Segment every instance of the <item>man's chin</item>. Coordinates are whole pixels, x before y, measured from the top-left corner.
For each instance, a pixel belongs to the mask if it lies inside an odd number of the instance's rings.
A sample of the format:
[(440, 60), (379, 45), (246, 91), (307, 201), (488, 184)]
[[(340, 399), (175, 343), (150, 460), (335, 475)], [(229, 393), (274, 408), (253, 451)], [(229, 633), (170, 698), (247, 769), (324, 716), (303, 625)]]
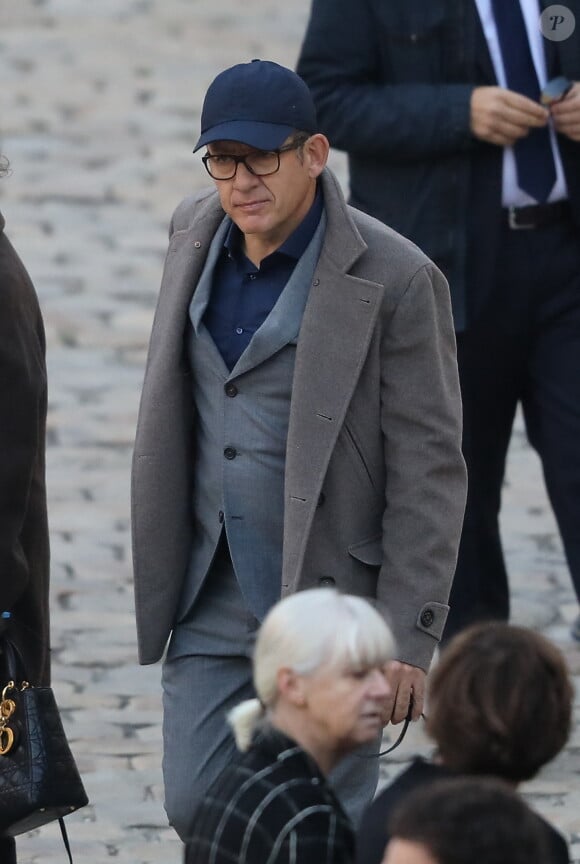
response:
[(264, 217), (260, 214), (253, 214), (237, 213), (234, 222), (243, 234), (252, 235), (257, 234), (266, 233), (267, 229)]

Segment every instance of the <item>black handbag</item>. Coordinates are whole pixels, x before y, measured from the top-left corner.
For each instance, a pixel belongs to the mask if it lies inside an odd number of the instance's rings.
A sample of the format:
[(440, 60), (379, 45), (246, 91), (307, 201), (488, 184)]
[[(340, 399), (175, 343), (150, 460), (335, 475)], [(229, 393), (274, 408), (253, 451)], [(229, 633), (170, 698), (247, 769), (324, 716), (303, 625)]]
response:
[(88, 799), (65, 734), (53, 691), (50, 687), (35, 687), (27, 682), (22, 672), (23, 666), (19, 653), (11, 642), (3, 639), (2, 648), (9, 679), (2, 684), (0, 704), (0, 836), (14, 837), (54, 820), (59, 819), (70, 862), (72, 860), (62, 817), (86, 805)]

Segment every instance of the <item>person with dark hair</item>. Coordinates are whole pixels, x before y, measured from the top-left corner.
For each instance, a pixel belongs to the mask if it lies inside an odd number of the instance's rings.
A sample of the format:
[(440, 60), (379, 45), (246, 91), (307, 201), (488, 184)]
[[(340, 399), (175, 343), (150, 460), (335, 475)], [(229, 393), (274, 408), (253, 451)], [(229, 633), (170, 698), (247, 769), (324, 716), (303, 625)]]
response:
[[(216, 76), (205, 95), (197, 144), (213, 187), (183, 201), (172, 216), (168, 253), (150, 342), (133, 457), (132, 492), (133, 559), (139, 653), (142, 664), (163, 660), (165, 804), (171, 823), (185, 839), (194, 807), (235, 751), (225, 713), (244, 696), (252, 695), (251, 652), (258, 624), (280, 597), (308, 588), (329, 586), (372, 599), (393, 629), (397, 647), (389, 672), (391, 691), (386, 721), (402, 722), (412, 706), (413, 720), (420, 716), (426, 672), (444, 627), (465, 499), (466, 479), (461, 449), (461, 410), (448, 286), (440, 273), (416, 247), (375, 220), (349, 207), (327, 163), (330, 142), (319, 132), (311, 93), (296, 73), (268, 60), (233, 65)], [(373, 796), (378, 779), (378, 759), (342, 761), (331, 780), (354, 820)], [(368, 749), (378, 752), (379, 738)]]
[(428, 787), (414, 790), (394, 811), (389, 821), (390, 838), (381, 864), (550, 864), (553, 860), (548, 849), (544, 827), (541, 820), (509, 786), (492, 778), (463, 778), (440, 779)]
[(352, 826), (325, 777), (350, 752), (373, 740), (382, 726), (390, 692), (385, 670), (394, 650), (393, 638), (381, 615), (364, 599), (321, 588), (303, 591), (279, 601), (267, 615), (257, 637), (253, 661), (253, 676), (257, 697), (240, 703), (228, 716), (240, 752), (212, 785), (193, 817), (185, 864), (319, 864), (351, 864), (354, 860), (354, 837)]
[[(529, 629), (500, 622), (474, 624), (455, 637), (442, 652), (439, 663), (430, 674), (426, 730), (437, 747), (433, 762), (418, 758), (378, 795), (364, 814), (357, 837), (357, 864), (379, 864), (388, 837), (386, 825), (393, 807), (413, 790), (450, 775), (492, 775), (514, 785), (530, 779), (562, 749), (570, 734), (573, 705), (573, 689), (565, 661), (560, 651), (542, 635)], [(545, 822), (553, 862), (568, 862), (568, 851), (564, 838)]]
[[(47, 404), (47, 388), (44, 327), (36, 293), (24, 266), (4, 232), (4, 218), (0, 212), (0, 671), (2, 686), (6, 683), (1, 653), (2, 636), (7, 635), (22, 655), (28, 677), (35, 686), (49, 684), (49, 545), (45, 480), (45, 431)], [(0, 861), (4, 864), (15, 862), (15, 845), (12, 838), (0, 838)], [(0, 158), (0, 173), (7, 173), (7, 160)]]

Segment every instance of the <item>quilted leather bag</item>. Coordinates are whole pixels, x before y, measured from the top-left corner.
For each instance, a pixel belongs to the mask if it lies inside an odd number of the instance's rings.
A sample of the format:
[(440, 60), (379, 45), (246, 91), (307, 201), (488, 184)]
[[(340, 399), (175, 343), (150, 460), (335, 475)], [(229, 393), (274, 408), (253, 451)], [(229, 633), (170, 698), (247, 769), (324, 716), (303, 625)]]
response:
[(20, 657), (12, 643), (4, 641), (2, 646), (9, 677), (2, 688), (0, 703), (0, 835), (12, 837), (31, 830), (56, 819), (60, 820), (66, 847), (71, 858), (62, 817), (86, 805), (88, 801), (75, 761), (68, 744), (52, 689), (48, 687), (33, 687), (18, 674), (22, 669)]

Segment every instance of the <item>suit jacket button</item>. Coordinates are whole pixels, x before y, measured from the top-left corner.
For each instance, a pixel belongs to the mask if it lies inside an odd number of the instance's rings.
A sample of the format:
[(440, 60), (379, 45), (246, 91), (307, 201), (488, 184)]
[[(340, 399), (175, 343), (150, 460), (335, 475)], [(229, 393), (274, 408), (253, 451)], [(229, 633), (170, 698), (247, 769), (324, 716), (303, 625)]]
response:
[(233, 398), (238, 394), (238, 389), (235, 384), (231, 383), (226, 383), (224, 387), (225, 393), (227, 396)]
[(231, 460), (235, 459), (237, 455), (237, 452), (235, 448), (231, 447), (226, 447), (224, 450), (224, 455), (226, 459)]
[(331, 577), (327, 576), (326, 576), (319, 578), (319, 582), (320, 586), (325, 587), (331, 587), (335, 585), (335, 579)]
[(433, 623), (435, 618), (434, 612), (430, 609), (426, 609), (421, 613), (420, 620), (421, 624), (426, 628), (430, 627)]

